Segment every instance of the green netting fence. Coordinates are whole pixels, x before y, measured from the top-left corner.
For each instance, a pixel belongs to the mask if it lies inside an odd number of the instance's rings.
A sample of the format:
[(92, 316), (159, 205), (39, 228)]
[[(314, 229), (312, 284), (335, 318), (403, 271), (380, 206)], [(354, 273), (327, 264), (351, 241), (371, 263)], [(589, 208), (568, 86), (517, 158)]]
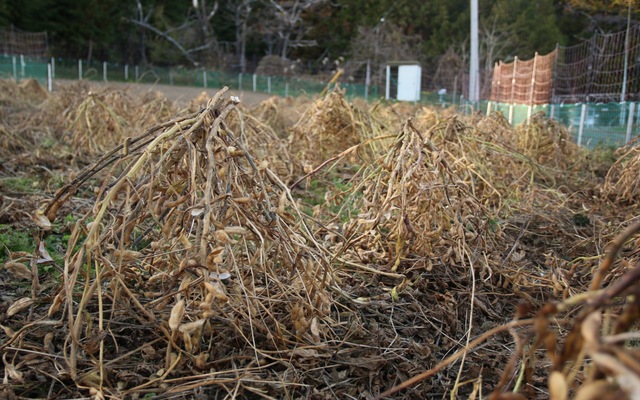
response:
[[(99, 81), (116, 81), (201, 87), (206, 88), (219, 88), (226, 86), (238, 90), (262, 92), (282, 96), (296, 96), (304, 94), (312, 95), (320, 93), (325, 89), (328, 83), (301, 79), (258, 75), (219, 71), (189, 69), (178, 67), (173, 68), (165, 67), (139, 68), (141, 67), (102, 62), (88, 62), (80, 60), (71, 62), (67, 60), (55, 60), (54, 79), (81, 79)], [(346, 83), (340, 83), (341, 87), (345, 89), (347, 97), (365, 97), (365, 94), (376, 98), (378, 94), (378, 87), (369, 87), (368, 92), (364, 84)]]
[[(106, 62), (87, 62), (83, 60), (39, 59), (20, 56), (2, 55), (0, 59), (0, 78), (20, 80), (33, 77), (46, 86), (48, 79), (48, 63), (51, 67), (52, 79), (111, 81), (216, 88), (227, 86), (235, 90), (261, 92), (281, 96), (315, 95), (322, 92), (328, 85), (324, 82), (300, 79), (292, 77), (280, 77), (175, 67), (161, 67), (145, 68)], [(499, 111), (514, 125), (525, 123), (531, 115), (541, 112), (569, 127), (575, 142), (586, 147), (606, 146), (617, 147), (623, 145), (640, 134), (638, 123), (640, 119), (640, 105), (634, 102), (618, 103), (590, 103), (537, 105), (533, 106), (482, 101), (473, 105), (461, 98), (457, 100), (455, 94), (441, 96), (436, 93), (423, 92), (421, 103), (445, 107), (455, 105), (460, 112), (467, 114), (474, 112), (485, 113)], [(377, 86), (346, 82), (340, 84), (349, 98), (359, 97), (375, 99), (382, 95)]]
[(604, 103), (551, 104), (530, 106), (526, 105), (490, 102), (489, 104), (479, 108), (481, 112), (500, 112), (514, 125), (525, 123), (531, 115), (542, 111), (546, 116), (558, 121), (569, 128), (575, 142), (582, 146), (593, 148), (597, 146), (612, 147), (618, 147), (624, 145), (636, 137), (640, 136), (640, 104), (633, 102), (617, 103), (613, 102)]
[(41, 84), (46, 85), (47, 81), (47, 62), (40, 59), (31, 58), (23, 56), (0, 55), (0, 79), (12, 79), (19, 81), (23, 79), (32, 78), (37, 79)]

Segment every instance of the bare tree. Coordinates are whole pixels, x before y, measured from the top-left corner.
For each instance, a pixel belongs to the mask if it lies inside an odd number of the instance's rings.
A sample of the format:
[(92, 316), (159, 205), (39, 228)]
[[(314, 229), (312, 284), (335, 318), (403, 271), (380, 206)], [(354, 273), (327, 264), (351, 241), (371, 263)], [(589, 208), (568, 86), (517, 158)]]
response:
[(258, 0), (240, 0), (233, 2), (229, 2), (228, 7), (233, 14), (236, 31), (236, 52), (240, 61), (240, 68), (242, 73), (246, 72), (246, 47), (249, 19), (253, 10), (253, 4)]
[(307, 30), (303, 18), (303, 13), (313, 7), (324, 3), (328, 0), (287, 0), (281, 1), (273, 0), (269, 0), (267, 4), (273, 24), (270, 24), (264, 31), (267, 42), (275, 37), (280, 45), (280, 54), (282, 58), (287, 58), (289, 52), (291, 47), (310, 47), (318, 45), (315, 40), (304, 40), (303, 38)]
[[(199, 62), (193, 55), (205, 50), (209, 50), (217, 44), (214, 32), (210, 22), (215, 15), (218, 9), (218, 3), (216, 0), (211, 8), (206, 4), (206, 0), (193, 0), (193, 10), (187, 17), (186, 21), (178, 27), (164, 31), (152, 25), (149, 21), (150, 17), (153, 13), (151, 9), (145, 16), (141, 2), (137, 0), (138, 9), (136, 18), (128, 20), (132, 23), (145, 29), (153, 32), (166, 40), (182, 53), (186, 59), (195, 66), (199, 66), (207, 58), (202, 56)], [(189, 31), (197, 31), (197, 40), (189, 40), (189, 34), (183, 34), (182, 39), (174, 37), (180, 32)]]
[(412, 36), (406, 35), (401, 27), (383, 19), (374, 27), (359, 27), (357, 35), (351, 42), (351, 52), (355, 63), (359, 64), (354, 67), (359, 68), (364, 64), (369, 63), (372, 73), (371, 80), (382, 85), (384, 75), (385, 63), (389, 61), (415, 61), (419, 53), (419, 47), (420, 39), (416, 36)]
[(484, 59), (484, 67), (485, 71), (492, 71), (495, 60), (502, 58), (506, 55), (504, 53), (513, 43), (513, 33), (511, 29), (498, 30), (497, 25), (497, 18), (495, 18), (489, 28), (485, 23), (481, 24), (480, 37), (480, 59)]

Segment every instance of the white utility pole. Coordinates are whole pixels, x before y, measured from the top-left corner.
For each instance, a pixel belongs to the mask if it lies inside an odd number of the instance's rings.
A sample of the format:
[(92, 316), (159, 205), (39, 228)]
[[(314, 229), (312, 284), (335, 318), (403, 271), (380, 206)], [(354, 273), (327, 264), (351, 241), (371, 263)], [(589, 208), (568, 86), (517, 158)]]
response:
[(469, 86), (469, 101), (476, 103), (479, 99), (479, 79), (478, 40), (478, 0), (470, 0), (471, 4), (471, 40), (470, 53)]

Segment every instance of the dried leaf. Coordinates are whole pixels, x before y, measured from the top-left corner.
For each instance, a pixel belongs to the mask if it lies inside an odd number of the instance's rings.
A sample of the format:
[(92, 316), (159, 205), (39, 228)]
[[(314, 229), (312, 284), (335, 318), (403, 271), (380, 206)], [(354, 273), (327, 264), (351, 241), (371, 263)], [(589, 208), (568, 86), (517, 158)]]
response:
[(52, 317), (55, 313), (57, 313), (62, 303), (63, 303), (64, 297), (63, 293), (61, 292), (56, 295), (49, 309), (48, 313), (48, 317)]
[(568, 386), (566, 380), (564, 376), (561, 372), (557, 371), (553, 371), (549, 377), (549, 382), (548, 382), (550, 398), (552, 400), (566, 400), (568, 392)]
[(8, 261), (4, 264), (4, 268), (14, 277), (18, 279), (28, 280), (32, 279), (31, 269), (24, 264), (17, 262), (12, 261)]
[(54, 260), (53, 259), (48, 252), (45, 246), (45, 242), (41, 240), (38, 246), (38, 251), (39, 257), (37, 260), (37, 264), (48, 264), (53, 262)]
[(246, 228), (239, 226), (228, 226), (224, 228), (224, 231), (229, 234), (235, 234), (242, 235), (246, 235), (248, 232)]
[(188, 323), (183, 324), (179, 326), (178, 330), (182, 333), (190, 335), (191, 334), (198, 329), (200, 329), (203, 325), (205, 321), (205, 319), (202, 319)]
[(169, 320), (169, 326), (172, 331), (176, 331), (180, 324), (182, 320), (185, 310), (185, 300), (179, 300), (172, 309), (171, 314)]
[(18, 370), (11, 364), (4, 360), (5, 371), (6, 371), (11, 379), (16, 382), (23, 384), (24, 382), (23, 373)]
[(52, 229), (52, 225), (50, 221), (45, 214), (43, 210), (37, 210), (35, 214), (32, 217), (33, 222), (40, 228), (45, 231), (49, 231)]
[(12, 316), (31, 306), (35, 302), (29, 297), (24, 297), (14, 302), (7, 310), (7, 316)]

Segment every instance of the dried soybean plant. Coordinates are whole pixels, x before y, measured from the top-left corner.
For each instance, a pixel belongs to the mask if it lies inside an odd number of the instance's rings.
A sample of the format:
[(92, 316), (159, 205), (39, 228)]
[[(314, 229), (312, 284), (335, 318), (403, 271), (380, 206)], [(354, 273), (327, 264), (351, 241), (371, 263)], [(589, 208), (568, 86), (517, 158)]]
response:
[(77, 156), (92, 159), (104, 153), (128, 137), (133, 136), (144, 127), (155, 125), (175, 114), (175, 107), (162, 94), (149, 92), (143, 96), (133, 96), (126, 90), (120, 90), (109, 87), (102, 87), (83, 82), (78, 82), (67, 86), (62, 87), (46, 100), (42, 108), (42, 115), (38, 118), (53, 122), (56, 129), (73, 148)]
[(430, 270), (437, 264), (456, 265), (466, 265), (467, 256), (471, 254), (470, 246), (490, 249), (492, 245), (488, 227), (490, 217), (487, 211), (470, 192), (467, 186), (457, 176), (444, 152), (438, 149), (426, 135), (419, 132), (409, 119), (395, 143), (378, 163), (371, 164), (362, 174), (362, 181), (351, 190), (350, 196), (361, 196), (360, 215), (345, 228), (345, 236), (353, 238), (348, 243), (360, 259), (375, 263), (385, 262), (390, 270), (418, 267)]
[(640, 151), (639, 140), (637, 139), (628, 144), (624, 147), (618, 150), (618, 159), (610, 168), (607, 174), (602, 190), (603, 196), (617, 203), (622, 203), (631, 205), (636, 204), (640, 198)]
[(291, 154), (287, 141), (279, 137), (273, 129), (268, 125), (262, 122), (243, 107), (239, 106), (230, 116), (227, 122), (230, 129), (237, 133), (238, 138), (246, 148), (251, 149), (254, 156), (264, 161), (267, 161), (270, 169), (288, 185), (294, 177), (294, 172), (302, 170), (299, 160)]
[[(376, 399), (386, 398), (432, 377), (501, 333), (509, 331), (514, 340), (514, 348), (497, 384), (488, 398), (497, 400), (506, 399), (549, 398), (553, 400), (580, 399), (634, 399), (640, 397), (640, 352), (637, 346), (638, 334), (635, 328), (640, 321), (640, 257), (637, 250), (640, 240), (636, 237), (640, 231), (640, 222), (636, 219), (610, 243), (608, 252), (595, 271), (589, 288), (561, 301), (548, 301), (533, 312), (534, 304), (523, 303), (519, 305), (513, 320), (486, 331), (463, 347), (428, 370), (414, 376), (381, 393)], [(613, 279), (607, 280), (615, 269), (623, 269)], [(636, 248), (634, 252), (623, 254), (624, 247)]]
[[(300, 118), (296, 125), (292, 127), (289, 142), (292, 153), (296, 154), (305, 168), (305, 172), (309, 172), (311, 169), (329, 158), (380, 134), (380, 127), (376, 125), (374, 121), (365, 117), (366, 113), (348, 103), (343, 92), (339, 88), (335, 88), (326, 95), (317, 99)], [(371, 161), (373, 154), (368, 154), (370, 147), (361, 150), (358, 154)]]
[[(293, 381), (287, 376), (288, 361), (280, 368), (269, 368), (298, 345), (313, 346), (329, 333), (323, 321), (329, 311), (330, 299), (326, 291), (332, 278), (327, 258), (302, 220), (286, 186), (261, 160), (254, 158), (225, 123), (237, 100), (223, 98), (226, 88), (211, 99), (203, 110), (164, 123), (114, 149), (62, 189), (44, 212), (52, 221), (60, 204), (101, 169), (121, 172), (103, 184), (92, 211), (79, 220), (69, 240), (62, 285), (48, 311), (51, 317), (63, 315), (65, 336), (56, 346), (64, 347), (67, 371), (79, 387), (90, 387), (94, 393), (128, 397), (134, 393), (192, 390), (201, 386), (217, 386), (222, 390), (274, 392), (282, 395)], [(131, 362), (144, 364), (143, 372), (131, 373)]]

